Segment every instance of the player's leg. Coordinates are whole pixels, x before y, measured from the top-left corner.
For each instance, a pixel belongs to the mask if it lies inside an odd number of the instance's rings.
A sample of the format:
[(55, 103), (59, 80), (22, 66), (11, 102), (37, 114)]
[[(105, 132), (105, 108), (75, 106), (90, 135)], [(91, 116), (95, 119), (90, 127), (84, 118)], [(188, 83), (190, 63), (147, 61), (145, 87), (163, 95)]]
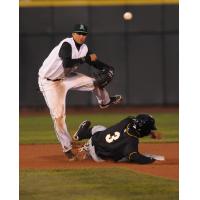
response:
[(56, 82), (48, 81), (44, 79), (39, 81), (40, 89), (43, 94), (44, 97), (47, 105), (50, 111), (50, 113), (54, 123), (55, 132), (58, 139), (61, 144), (63, 151), (67, 156), (70, 160), (73, 160), (74, 158), (73, 154), (69, 151), (71, 151), (72, 147), (71, 143), (72, 139), (68, 131), (67, 126), (65, 120), (65, 99), (67, 90), (66, 89), (64, 84), (62, 84), (62, 81)]
[(97, 87), (95, 87), (93, 91), (93, 92), (95, 95), (100, 106), (101, 105), (105, 105), (109, 104), (110, 100), (110, 97), (106, 89), (104, 88), (101, 89)]
[(112, 104), (116, 104), (121, 103), (122, 99), (122, 97), (121, 95), (117, 95), (110, 97), (106, 89), (104, 88), (102, 88), (94, 87), (94, 78), (92, 78), (83, 74), (79, 73), (73, 73), (71, 77), (67, 77), (66, 81), (65, 82), (68, 88), (68, 89), (72, 89), (82, 91), (93, 91), (96, 97), (99, 104), (100, 108), (106, 108), (110, 105)]
[(97, 126), (93, 126), (91, 130), (91, 134), (93, 135), (99, 132), (106, 130), (106, 127), (101, 125), (95, 125)]
[(106, 89), (104, 88), (97, 88), (97, 86), (94, 90), (94, 92), (99, 103), (99, 107), (103, 109), (108, 107), (112, 104), (118, 104), (122, 102), (123, 98), (121, 95), (119, 95), (109, 96), (109, 95)]
[(83, 121), (79, 126), (79, 127), (73, 136), (73, 139), (79, 141), (84, 139), (88, 139), (91, 138), (92, 134), (91, 133), (91, 127), (90, 129), (91, 122), (87, 120)]
[(100, 90), (102, 89), (95, 88), (94, 83), (94, 78), (92, 78), (83, 74), (79, 73), (72, 73), (72, 75), (66, 78), (65, 82), (66, 86), (69, 89), (81, 91), (94, 91), (94, 93), (96, 96), (99, 104), (106, 104), (110, 102), (110, 98), (108, 92), (104, 89)]
[(73, 90), (86, 91), (90, 91), (94, 90), (94, 84), (93, 86), (94, 79), (90, 77), (80, 73), (75, 72), (70, 74), (69, 75), (69, 76), (65, 78), (64, 82), (67, 88), (67, 90)]
[(85, 139), (90, 139), (92, 136), (93, 135), (98, 132), (102, 131), (106, 129), (107, 128), (101, 125), (98, 125), (91, 127), (90, 128), (91, 122), (87, 120), (84, 121), (79, 125), (79, 127), (73, 136), (73, 139), (79, 141)]
[(90, 127), (91, 123), (90, 121), (86, 120), (80, 124), (79, 128), (75, 134), (73, 138), (76, 140), (89, 139), (88, 142), (86, 142), (79, 150), (79, 154), (78, 152), (77, 157), (81, 160), (82, 160), (86, 159), (91, 158), (95, 161), (98, 162), (100, 162), (105, 161), (96, 155), (96, 154), (94, 146), (92, 144), (92, 135), (97, 134), (101, 134), (101, 131), (103, 131), (107, 128), (101, 125), (97, 125), (92, 127)]
[(93, 146), (91, 138), (90, 138), (87, 143), (84, 144), (83, 147), (82, 146), (79, 150), (78, 156), (80, 160), (91, 159), (92, 159), (96, 162), (103, 162), (104, 160), (97, 156), (96, 152), (95, 151), (95, 147)]

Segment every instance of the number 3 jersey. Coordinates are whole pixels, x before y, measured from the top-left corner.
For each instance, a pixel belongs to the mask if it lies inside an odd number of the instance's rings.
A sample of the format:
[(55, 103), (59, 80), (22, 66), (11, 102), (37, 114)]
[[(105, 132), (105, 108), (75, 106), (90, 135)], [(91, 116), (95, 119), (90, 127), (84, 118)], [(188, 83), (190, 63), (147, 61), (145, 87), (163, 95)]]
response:
[(146, 157), (138, 152), (138, 149), (139, 139), (135, 136), (129, 133), (128, 134), (127, 128), (128, 124), (132, 122), (133, 117), (128, 117), (113, 126), (112, 126), (103, 131), (96, 132), (92, 137), (92, 143), (95, 148), (95, 151), (97, 155), (101, 158), (105, 160), (111, 160), (118, 161), (124, 159), (125, 159), (125, 161), (133, 162), (143, 164), (150, 163), (154, 161), (154, 159), (147, 157)]

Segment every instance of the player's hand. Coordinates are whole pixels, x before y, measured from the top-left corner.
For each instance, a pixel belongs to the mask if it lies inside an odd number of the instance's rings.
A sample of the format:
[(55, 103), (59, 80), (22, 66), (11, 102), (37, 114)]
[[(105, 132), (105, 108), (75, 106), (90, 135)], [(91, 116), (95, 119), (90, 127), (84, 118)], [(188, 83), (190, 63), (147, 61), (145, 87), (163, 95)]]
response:
[(152, 131), (150, 135), (151, 138), (154, 139), (158, 139), (158, 140), (162, 138), (162, 134), (159, 132)]
[(89, 64), (91, 64), (91, 62), (93, 62), (97, 60), (97, 58), (96, 54), (92, 53), (93, 54), (88, 54), (84, 57), (82, 58), (83, 62), (85, 62)]
[(90, 56), (91, 63), (92, 62), (93, 62), (97, 60), (97, 55), (93, 53), (93, 54), (88, 55)]

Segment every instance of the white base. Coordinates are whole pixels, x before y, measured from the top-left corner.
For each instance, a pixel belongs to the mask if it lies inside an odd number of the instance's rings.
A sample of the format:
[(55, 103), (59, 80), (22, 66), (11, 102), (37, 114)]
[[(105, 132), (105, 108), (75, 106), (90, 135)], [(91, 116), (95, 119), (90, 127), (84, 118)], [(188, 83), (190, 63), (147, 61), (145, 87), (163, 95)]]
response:
[(165, 157), (161, 155), (151, 154), (144, 154), (144, 156), (154, 158), (156, 160), (160, 161), (164, 161), (165, 159)]

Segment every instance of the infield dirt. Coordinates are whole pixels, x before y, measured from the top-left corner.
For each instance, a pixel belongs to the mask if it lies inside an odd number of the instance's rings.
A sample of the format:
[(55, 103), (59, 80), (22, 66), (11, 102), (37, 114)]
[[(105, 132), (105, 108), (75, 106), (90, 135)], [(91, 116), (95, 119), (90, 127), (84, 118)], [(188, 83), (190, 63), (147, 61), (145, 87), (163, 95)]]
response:
[[(20, 169), (62, 169), (99, 168), (103, 168), (122, 167), (130, 169), (141, 173), (164, 177), (169, 179), (178, 180), (179, 176), (179, 161), (178, 157), (179, 153), (178, 143), (167, 143), (153, 144), (142, 143), (140, 146), (140, 153), (148, 153), (155, 154), (164, 155), (166, 160), (164, 161), (156, 161), (155, 163), (146, 165), (141, 165), (130, 163), (115, 163), (108, 161), (101, 163), (96, 163), (91, 160), (85, 160), (79, 161), (69, 162), (62, 152), (59, 144), (42, 144), (24, 145), (20, 145)], [(74, 145), (75, 153), (81, 145)]]

